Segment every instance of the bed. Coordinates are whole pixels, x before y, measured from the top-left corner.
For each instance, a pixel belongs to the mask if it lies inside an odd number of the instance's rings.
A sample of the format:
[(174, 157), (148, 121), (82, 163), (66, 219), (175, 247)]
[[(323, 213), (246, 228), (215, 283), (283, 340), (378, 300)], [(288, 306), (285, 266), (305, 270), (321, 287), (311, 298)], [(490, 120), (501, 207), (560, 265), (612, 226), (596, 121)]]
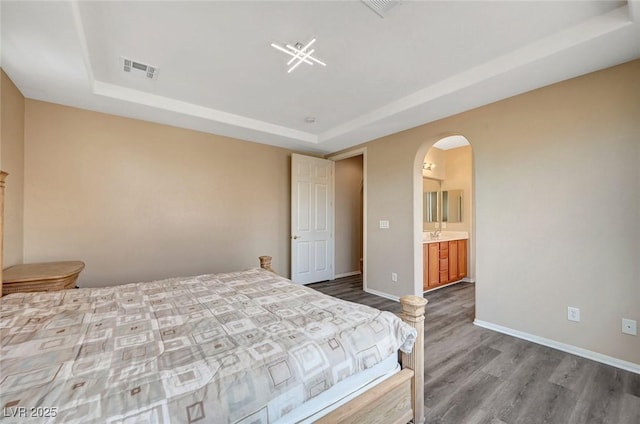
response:
[(273, 423), (316, 422), (389, 423), (424, 422), (423, 397), (423, 324), (425, 299), (413, 296), (402, 297), (402, 320), (390, 313), (336, 299), (292, 282), (271, 272), (267, 257), (261, 257), (261, 268), (229, 273), (211, 274), (102, 288), (11, 294), (0, 299), (0, 401), (3, 422), (128, 423)]

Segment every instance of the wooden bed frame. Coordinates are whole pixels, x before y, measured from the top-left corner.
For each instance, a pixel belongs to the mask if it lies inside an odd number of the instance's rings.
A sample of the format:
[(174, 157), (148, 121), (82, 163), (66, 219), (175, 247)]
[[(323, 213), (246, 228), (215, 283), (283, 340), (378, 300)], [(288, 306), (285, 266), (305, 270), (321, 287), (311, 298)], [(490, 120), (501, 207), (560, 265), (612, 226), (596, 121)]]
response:
[(2, 284), (3, 254), (3, 228), (4, 220), (3, 222), (4, 212), (4, 200), (5, 182), (5, 178), (9, 174), (3, 171), (0, 171), (0, 298), (2, 295)]
[[(400, 353), (400, 361), (402, 368), (400, 372), (375, 386), (315, 422), (319, 424), (348, 423), (353, 424), (367, 423), (394, 424), (405, 424), (412, 420), (414, 424), (423, 424), (425, 420), (424, 415), (424, 316), (427, 300), (421, 297), (413, 295), (400, 297), (402, 310), (401, 319), (417, 330), (417, 337), (414, 348), (410, 354)], [(259, 256), (261, 268), (276, 273), (271, 267), (271, 256)]]
[[(322, 424), (347, 423), (359, 424), (363, 423), (398, 424), (405, 424), (412, 420), (416, 424), (424, 424), (424, 313), (427, 300), (421, 297), (410, 295), (401, 297), (400, 301), (402, 309), (401, 318), (417, 330), (417, 338), (414, 348), (410, 354), (401, 353), (400, 360), (402, 367), (401, 371), (346, 403), (316, 422)], [(0, 296), (2, 292), (2, 259), (3, 251), (2, 240), (3, 236), (4, 182), (7, 173), (0, 171)], [(271, 268), (271, 256), (260, 256), (261, 267), (275, 273)]]

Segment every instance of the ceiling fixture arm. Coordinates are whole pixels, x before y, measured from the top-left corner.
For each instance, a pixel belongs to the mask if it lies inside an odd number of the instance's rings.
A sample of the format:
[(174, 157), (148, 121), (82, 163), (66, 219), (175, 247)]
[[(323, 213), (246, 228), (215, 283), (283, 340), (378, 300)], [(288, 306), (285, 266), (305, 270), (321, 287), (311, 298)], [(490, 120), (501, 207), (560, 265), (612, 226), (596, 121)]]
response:
[(312, 66), (316, 63), (323, 66), (327, 64), (311, 55), (315, 52), (315, 49), (308, 49), (316, 42), (316, 38), (314, 38), (305, 45), (299, 42), (294, 45), (288, 44), (283, 47), (274, 43), (270, 43), (272, 47), (287, 54), (292, 57), (287, 61), (287, 66), (290, 66), (287, 72), (290, 73), (302, 63), (308, 64)]

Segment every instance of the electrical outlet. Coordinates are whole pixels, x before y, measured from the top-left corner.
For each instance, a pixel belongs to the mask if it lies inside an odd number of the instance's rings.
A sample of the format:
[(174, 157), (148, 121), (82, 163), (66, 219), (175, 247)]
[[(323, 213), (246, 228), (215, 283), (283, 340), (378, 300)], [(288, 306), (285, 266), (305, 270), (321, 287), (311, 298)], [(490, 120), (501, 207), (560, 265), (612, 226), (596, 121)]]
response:
[(568, 317), (567, 315), (568, 320), (578, 322), (580, 321), (580, 309), (575, 307), (568, 307)]
[(391, 279), (393, 282), (397, 282), (398, 280), (397, 272), (396, 274), (394, 271), (391, 275)]
[(635, 320), (630, 319), (622, 318), (622, 333), (631, 335), (636, 336), (637, 334), (637, 321)]
[(379, 228), (382, 229), (389, 229), (389, 221), (387, 220), (380, 220), (379, 223)]

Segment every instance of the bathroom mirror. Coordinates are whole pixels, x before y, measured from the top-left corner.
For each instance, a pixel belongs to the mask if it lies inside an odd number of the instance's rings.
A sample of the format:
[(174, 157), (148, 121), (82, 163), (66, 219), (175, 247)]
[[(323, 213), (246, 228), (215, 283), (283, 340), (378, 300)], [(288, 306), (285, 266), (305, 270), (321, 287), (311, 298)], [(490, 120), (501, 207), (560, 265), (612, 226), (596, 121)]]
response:
[(423, 223), (434, 223), (439, 222), (439, 207), (440, 181), (426, 178), (423, 178)]
[(438, 222), (438, 191), (433, 191), (431, 192), (424, 192), (424, 202), (423, 206), (424, 216), (424, 221), (429, 223)]
[(463, 190), (448, 190), (442, 192), (442, 218), (443, 222), (454, 223), (462, 222)]
[(427, 178), (423, 178), (423, 223), (437, 223), (440, 219), (444, 222), (451, 223), (458, 223), (463, 221), (463, 190), (459, 189), (441, 191), (441, 181)]

